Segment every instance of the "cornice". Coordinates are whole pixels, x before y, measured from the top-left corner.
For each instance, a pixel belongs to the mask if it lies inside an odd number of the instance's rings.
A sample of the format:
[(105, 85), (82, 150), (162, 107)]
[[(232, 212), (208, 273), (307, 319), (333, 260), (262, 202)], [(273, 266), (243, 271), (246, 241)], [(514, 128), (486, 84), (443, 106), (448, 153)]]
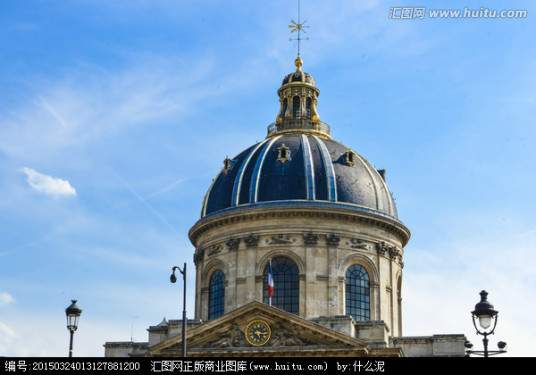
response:
[(410, 237), (410, 231), (399, 221), (393, 218), (383, 215), (342, 208), (330, 207), (298, 206), (293, 206), (289, 207), (257, 207), (247, 208), (225, 212), (200, 219), (190, 230), (189, 235), (190, 240), (195, 247), (200, 235), (208, 231), (228, 225), (244, 222), (262, 221), (268, 219), (297, 217), (295, 218), (306, 217), (321, 219), (337, 220), (369, 225), (376, 227), (398, 236), (401, 240), (402, 246), (406, 245)]

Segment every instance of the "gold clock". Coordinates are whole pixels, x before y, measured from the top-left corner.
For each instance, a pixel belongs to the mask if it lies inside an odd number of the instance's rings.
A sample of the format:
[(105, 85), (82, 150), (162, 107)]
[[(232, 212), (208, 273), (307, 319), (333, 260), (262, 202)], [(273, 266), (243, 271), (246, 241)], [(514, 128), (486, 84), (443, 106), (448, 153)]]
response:
[(266, 344), (269, 340), (271, 336), (271, 330), (269, 324), (262, 320), (255, 320), (248, 324), (246, 331), (246, 338), (248, 342), (252, 345), (257, 346), (261, 346)]

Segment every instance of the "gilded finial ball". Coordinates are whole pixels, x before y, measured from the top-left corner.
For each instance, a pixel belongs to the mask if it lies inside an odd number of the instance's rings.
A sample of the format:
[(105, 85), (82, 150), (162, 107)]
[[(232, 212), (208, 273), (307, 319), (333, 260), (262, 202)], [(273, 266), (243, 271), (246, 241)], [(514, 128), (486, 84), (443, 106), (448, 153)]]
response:
[(302, 59), (298, 56), (296, 60), (295, 61), (295, 65), (296, 65), (299, 70), (303, 64), (303, 63)]

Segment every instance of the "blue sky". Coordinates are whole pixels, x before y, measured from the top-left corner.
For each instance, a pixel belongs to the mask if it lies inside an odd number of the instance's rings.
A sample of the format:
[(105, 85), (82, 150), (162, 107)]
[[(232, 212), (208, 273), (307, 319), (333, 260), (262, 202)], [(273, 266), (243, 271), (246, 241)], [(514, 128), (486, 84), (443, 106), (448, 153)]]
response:
[[(147, 340), (145, 328), (166, 319), (181, 318), (182, 286), (168, 282), (172, 267), (188, 262), (188, 316), (193, 318), (194, 268), (188, 230), (198, 219), (203, 196), (227, 155), (231, 157), (266, 136), (266, 127), (275, 120), (279, 106), (276, 92), (284, 76), (295, 69), (296, 42), (289, 42), (289, 22), (298, 18), (296, 2), (239, 0), (213, 1), (112, 1), (0, 1), (0, 11), (0, 313), (0, 356), (66, 356), (69, 348), (64, 311), (74, 297), (83, 311), (75, 338), (75, 356), (102, 356), (104, 341)], [(318, 107), (321, 119), (330, 125), (333, 139), (353, 148), (378, 168), (387, 168), (387, 182), (396, 200), (400, 218), (413, 234), (404, 254), (403, 327), (404, 336), (463, 333), (480, 349), (482, 340), (474, 334), (470, 313), (484, 288), (501, 317), (490, 346), (501, 340), (508, 342), (509, 356), (534, 356), (536, 295), (534, 244), (536, 240), (535, 189), (536, 48), (534, 44), (536, 7), (530, 1), (446, 1), (302, 0), (301, 12), (310, 40), (302, 43), (303, 69), (314, 77), (321, 92)], [(390, 19), (391, 7), (438, 9), (527, 10), (527, 18), (456, 18)]]

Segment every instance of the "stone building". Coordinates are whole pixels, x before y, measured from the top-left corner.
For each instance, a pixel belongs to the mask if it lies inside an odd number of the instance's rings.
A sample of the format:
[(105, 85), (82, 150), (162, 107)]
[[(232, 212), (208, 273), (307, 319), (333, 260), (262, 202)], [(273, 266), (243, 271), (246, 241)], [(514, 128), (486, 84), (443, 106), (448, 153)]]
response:
[[(464, 356), (464, 335), (435, 335), (427, 337), (402, 337), (402, 289), (404, 248), (410, 239), (410, 230), (399, 220), (394, 200), (386, 185), (385, 170), (377, 170), (362, 156), (350, 148), (331, 139), (329, 126), (320, 120), (317, 110), (319, 91), (313, 78), (302, 70), (302, 60), (298, 55), (295, 71), (285, 76), (279, 91), (280, 110), (274, 123), (269, 125), (266, 139), (223, 161), (223, 166), (206, 193), (201, 209), (201, 217), (190, 230), (189, 237), (195, 249), (194, 260), (196, 272), (195, 319), (188, 321), (187, 340), (189, 356)], [(176, 356), (182, 354), (181, 320), (164, 321), (148, 329), (149, 338), (147, 343), (105, 343), (105, 356)]]

